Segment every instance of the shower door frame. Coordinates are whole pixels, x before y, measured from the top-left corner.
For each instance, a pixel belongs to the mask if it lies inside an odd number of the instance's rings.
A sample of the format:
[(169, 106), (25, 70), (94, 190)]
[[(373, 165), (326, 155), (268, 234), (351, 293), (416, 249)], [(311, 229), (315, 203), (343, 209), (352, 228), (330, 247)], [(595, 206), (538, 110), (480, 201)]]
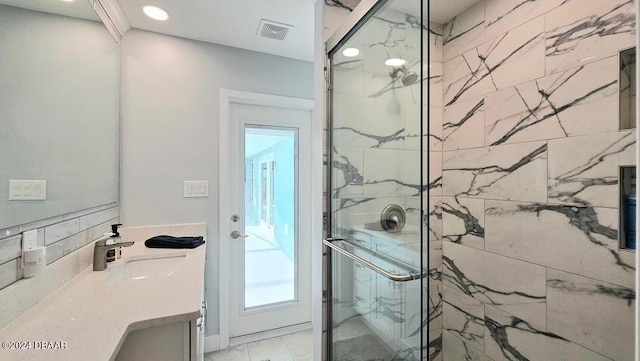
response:
[[(326, 91), (325, 95), (327, 135), (326, 198), (325, 239), (332, 242), (332, 203), (333, 153), (331, 147), (333, 143), (333, 115), (332, 111), (333, 97), (333, 78), (331, 53), (349, 39), (360, 29), (360, 25), (391, 0), (362, 0), (342, 24), (325, 43), (325, 69)], [(332, 266), (331, 249), (323, 243), (322, 247), (323, 263), (323, 279), (326, 284), (323, 288), (323, 306), (324, 312), (322, 329), (322, 361), (333, 361), (331, 352), (333, 315), (331, 301), (333, 297), (332, 286)], [(421, 66), (420, 75), (420, 149), (420, 165), (422, 170), (424, 160), (423, 155), (425, 151), (429, 153), (430, 147), (429, 142), (424, 140), (425, 129), (423, 119), (425, 115), (423, 102), (425, 89), (424, 84), (424, 75)], [(421, 266), (424, 273), (424, 263), (425, 256), (427, 260), (426, 276), (421, 278), (421, 289), (420, 295), (421, 317), (424, 322), (424, 294), (425, 284), (422, 280), (426, 280), (426, 289), (429, 289), (428, 263), (430, 250), (428, 243), (426, 249), (426, 257), (423, 249), (425, 232), (422, 225), (420, 229), (421, 249)], [(429, 343), (428, 338), (426, 342), (422, 332), (429, 332), (429, 321), (425, 331), (421, 329), (420, 346), (421, 359), (424, 359), (425, 346)], [(427, 20), (429, 16), (428, 5), (430, 0), (421, 0), (420, 9), (421, 27), (424, 23), (425, 11), (425, 2), (427, 5), (426, 14)], [(420, 43), (420, 60), (424, 62), (424, 32), (421, 30)], [(425, 180), (429, 179), (429, 168), (425, 177), (424, 171), (420, 171), (420, 181), (424, 188)], [(424, 217), (426, 207), (424, 203), (424, 197), (422, 194), (420, 203), (422, 215)], [(430, 43), (427, 43), (427, 58), (430, 58)], [(427, 100), (429, 99), (430, 87), (426, 87)], [(430, 78), (430, 66), (427, 73)], [(426, 192), (430, 192), (427, 187)]]

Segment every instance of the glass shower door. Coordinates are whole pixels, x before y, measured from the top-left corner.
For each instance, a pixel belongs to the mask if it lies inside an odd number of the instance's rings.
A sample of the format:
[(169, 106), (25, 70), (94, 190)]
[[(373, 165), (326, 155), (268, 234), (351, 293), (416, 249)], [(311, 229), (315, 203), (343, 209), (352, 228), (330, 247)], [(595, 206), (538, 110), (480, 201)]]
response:
[(423, 352), (423, 334), (427, 332), (427, 312), (423, 312), (423, 290), (428, 289), (422, 258), (423, 249), (423, 209), (426, 205), (427, 174), (422, 165), (427, 151), (422, 123), (422, 38), (421, 5), (419, 1), (390, 0), (377, 2), (344, 38), (329, 52), (331, 83), (329, 92), (330, 104), (329, 151), (329, 209), (327, 249), (328, 294), (327, 329), (327, 360), (421, 360), (427, 352)]

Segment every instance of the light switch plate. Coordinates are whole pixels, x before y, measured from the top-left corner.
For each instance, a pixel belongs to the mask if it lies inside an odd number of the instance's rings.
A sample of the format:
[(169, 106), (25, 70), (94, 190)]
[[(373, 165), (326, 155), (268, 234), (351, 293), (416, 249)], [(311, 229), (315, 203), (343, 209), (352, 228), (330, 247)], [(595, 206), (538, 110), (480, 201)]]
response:
[(47, 187), (46, 180), (10, 180), (9, 191), (9, 200), (46, 200)]
[(184, 198), (197, 198), (208, 197), (208, 181), (184, 181)]

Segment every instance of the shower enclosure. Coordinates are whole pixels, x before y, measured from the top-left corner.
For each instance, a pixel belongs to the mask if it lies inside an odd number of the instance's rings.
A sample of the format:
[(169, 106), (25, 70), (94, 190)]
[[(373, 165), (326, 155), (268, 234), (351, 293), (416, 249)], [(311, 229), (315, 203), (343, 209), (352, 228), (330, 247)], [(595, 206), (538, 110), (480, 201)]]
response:
[(423, 95), (428, 94), (427, 87), (421, 80), (427, 78), (428, 68), (424, 68), (422, 38), (428, 36), (423, 23), (421, 1), (392, 0), (362, 2), (353, 16), (359, 18), (343, 37), (329, 40), (330, 87), (329, 168), (329, 199), (328, 236), (324, 243), (327, 247), (327, 270), (330, 274), (327, 290), (328, 306), (327, 360), (420, 360), (426, 357), (428, 341), (425, 334), (430, 313), (425, 306), (429, 298), (428, 239), (427, 221), (423, 218), (429, 203), (427, 198), (429, 182), (426, 122), (423, 126)]
[(528, 1), (502, 0), (361, 0), (341, 28), (327, 42), (328, 115), (327, 144), (327, 211), (325, 249), (325, 302), (323, 360), (496, 360), (630, 361), (634, 359), (636, 288), (636, 87), (636, 3), (628, 0), (550, 0)]

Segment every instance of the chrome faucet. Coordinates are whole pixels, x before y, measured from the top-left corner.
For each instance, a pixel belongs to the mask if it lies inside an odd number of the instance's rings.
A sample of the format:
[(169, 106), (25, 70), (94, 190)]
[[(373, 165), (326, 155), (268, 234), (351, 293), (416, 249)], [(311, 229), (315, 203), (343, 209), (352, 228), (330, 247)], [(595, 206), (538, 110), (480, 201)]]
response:
[[(93, 271), (104, 271), (107, 267), (107, 254), (109, 250), (120, 247), (127, 247), (132, 246), (135, 242), (122, 242), (119, 233), (117, 232), (117, 228), (121, 224), (113, 225), (111, 229), (115, 231), (111, 233), (106, 233), (96, 241), (94, 246), (93, 265)], [(107, 240), (112, 240), (115, 242), (112, 244), (106, 245)]]

